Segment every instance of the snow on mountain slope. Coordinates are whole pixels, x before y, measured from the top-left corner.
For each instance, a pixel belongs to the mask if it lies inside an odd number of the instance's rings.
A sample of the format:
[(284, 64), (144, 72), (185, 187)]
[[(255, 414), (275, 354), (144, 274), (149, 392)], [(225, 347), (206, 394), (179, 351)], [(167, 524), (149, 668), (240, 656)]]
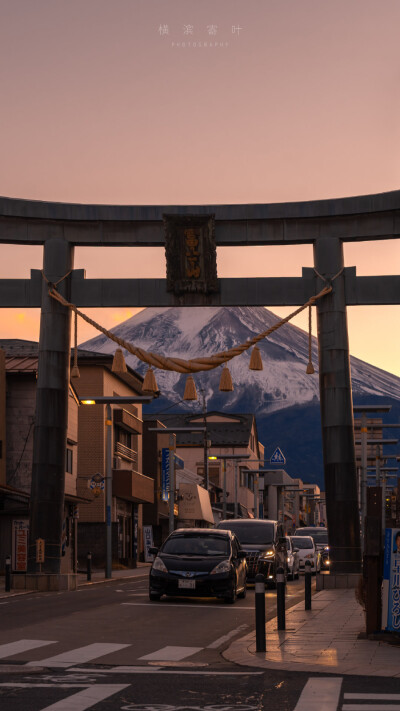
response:
[[(208, 407), (221, 408), (225, 403), (230, 410), (251, 411), (263, 416), (288, 407), (316, 402), (319, 398), (318, 371), (318, 350), (316, 338), (312, 339), (312, 356), (316, 373), (310, 376), (305, 373), (308, 360), (308, 333), (288, 323), (259, 343), (265, 370), (256, 372), (248, 370), (250, 351), (233, 359), (229, 364), (234, 386), (234, 393), (219, 393), (218, 387), (221, 368), (194, 375), (197, 386), (205, 388)], [(263, 307), (176, 307), (172, 308), (148, 308), (116, 327), (113, 332), (131, 343), (144, 349), (166, 355), (188, 359), (203, 355), (211, 355), (242, 343), (273, 325), (279, 318)], [(367, 396), (388, 397), (400, 400), (400, 378), (351, 356), (351, 365), (353, 396)], [(183, 396), (185, 376), (175, 372), (156, 370), (157, 383), (164, 398), (176, 402)], [(114, 352), (117, 344), (101, 335), (83, 344), (82, 348), (99, 352)], [(125, 351), (126, 361), (143, 375), (147, 366)]]

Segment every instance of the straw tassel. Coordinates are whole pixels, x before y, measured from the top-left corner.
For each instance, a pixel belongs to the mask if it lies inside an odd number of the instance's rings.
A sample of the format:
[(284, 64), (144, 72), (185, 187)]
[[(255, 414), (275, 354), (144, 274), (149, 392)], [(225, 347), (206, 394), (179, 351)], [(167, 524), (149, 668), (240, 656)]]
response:
[(75, 310), (74, 315), (74, 359), (73, 366), (71, 370), (71, 378), (78, 378), (80, 377), (80, 373), (77, 362), (77, 314)]
[(184, 394), (183, 399), (186, 400), (197, 400), (197, 393), (195, 383), (193, 376), (189, 375), (186, 380)]
[(115, 372), (119, 373), (123, 372), (127, 372), (127, 368), (122, 349), (121, 348), (117, 348), (114, 355), (112, 366), (112, 372)]
[(144, 379), (142, 389), (143, 393), (153, 393), (158, 392), (158, 388), (154, 372), (151, 366), (149, 366)]
[(315, 370), (312, 361), (312, 336), (311, 332), (312, 328), (312, 324), (311, 317), (312, 317), (311, 310), (311, 304), (309, 307), (309, 354), (308, 352), (309, 357), (309, 361), (306, 370), (306, 374), (314, 374)]
[(234, 390), (234, 389), (230, 372), (227, 366), (225, 366), (222, 371), (221, 377), (220, 379), (219, 390), (225, 392), (229, 392)]
[(263, 365), (261, 355), (259, 348), (255, 345), (252, 350), (250, 360), (249, 369), (252, 370), (259, 371), (263, 370)]

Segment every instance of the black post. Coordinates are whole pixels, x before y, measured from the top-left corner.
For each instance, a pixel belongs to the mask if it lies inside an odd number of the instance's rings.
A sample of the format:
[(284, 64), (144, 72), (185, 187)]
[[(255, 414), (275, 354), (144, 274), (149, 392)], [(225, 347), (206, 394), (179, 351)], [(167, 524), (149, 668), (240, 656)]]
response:
[(306, 561), (305, 566), (305, 610), (311, 610), (311, 565), (310, 561)]
[(88, 552), (87, 555), (87, 581), (91, 581), (91, 574), (92, 570), (91, 569), (92, 560), (92, 556), (91, 552)]
[(285, 630), (285, 573), (283, 567), (278, 567), (276, 577), (277, 599), (277, 612), (278, 630)]
[(10, 592), (11, 588), (11, 559), (10, 555), (7, 555), (5, 559), (5, 592)]
[(265, 582), (263, 574), (257, 574), (255, 578), (255, 614), (256, 636), (256, 652), (265, 652), (266, 650), (265, 613)]

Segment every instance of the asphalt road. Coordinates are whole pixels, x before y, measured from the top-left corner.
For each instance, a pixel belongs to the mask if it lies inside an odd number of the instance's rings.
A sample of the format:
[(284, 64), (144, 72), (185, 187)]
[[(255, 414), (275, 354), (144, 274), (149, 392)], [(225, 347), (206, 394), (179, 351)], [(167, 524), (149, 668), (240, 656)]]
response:
[[(163, 599), (156, 603), (148, 601), (147, 576), (139, 578), (84, 587), (75, 592), (32, 594), (2, 599), (0, 608), (0, 711), (106, 711), (117, 709), (128, 711), (276, 711), (342, 711), (367, 709), (400, 709), (400, 680), (327, 676), (249, 669), (232, 664), (223, 658), (221, 652), (236, 638), (254, 630), (254, 590), (249, 588), (247, 598), (230, 605), (211, 599)], [(296, 604), (303, 597), (304, 580), (289, 582), (287, 589), (287, 605)], [(266, 594), (267, 618), (276, 615), (276, 592), (269, 590)], [(374, 694), (381, 697), (378, 701), (369, 696), (365, 702), (361, 694)], [(382, 694), (389, 693), (399, 697), (382, 699)]]

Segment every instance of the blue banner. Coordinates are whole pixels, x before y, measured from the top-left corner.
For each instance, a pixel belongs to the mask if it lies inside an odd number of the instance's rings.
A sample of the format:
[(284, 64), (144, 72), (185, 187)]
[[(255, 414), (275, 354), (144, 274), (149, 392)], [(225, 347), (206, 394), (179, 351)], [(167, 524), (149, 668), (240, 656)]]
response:
[(168, 501), (169, 497), (170, 478), (169, 473), (169, 448), (162, 448), (161, 485), (161, 501)]

